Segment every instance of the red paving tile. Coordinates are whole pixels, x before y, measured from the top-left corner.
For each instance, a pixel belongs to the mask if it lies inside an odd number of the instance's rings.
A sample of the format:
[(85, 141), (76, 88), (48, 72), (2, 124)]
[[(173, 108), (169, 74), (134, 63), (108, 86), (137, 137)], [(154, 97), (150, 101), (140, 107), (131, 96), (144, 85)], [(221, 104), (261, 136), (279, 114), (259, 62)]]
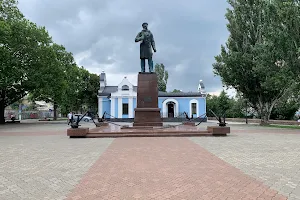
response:
[(210, 153), (198, 145), (185, 138), (117, 138), (102, 155), (99, 159), (89, 170), (68, 197), (69, 200), (74, 199), (119, 199), (140, 199), (144, 200), (151, 199), (170, 199), (174, 200), (181, 199), (191, 200), (199, 199), (203, 200), (208, 199), (227, 199), (231, 200), (240, 199), (273, 199), (282, 200), (287, 198), (278, 194), (253, 178), (248, 176)]

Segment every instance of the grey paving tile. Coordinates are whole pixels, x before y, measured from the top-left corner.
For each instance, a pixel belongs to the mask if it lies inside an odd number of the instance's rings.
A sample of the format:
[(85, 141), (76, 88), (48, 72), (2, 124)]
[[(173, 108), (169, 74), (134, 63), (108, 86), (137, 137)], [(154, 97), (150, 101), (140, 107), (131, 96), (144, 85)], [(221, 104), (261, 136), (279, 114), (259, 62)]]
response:
[[(47, 136), (0, 136), (0, 192), (1, 200), (8, 200), (31, 199), (39, 200), (44, 199), (64, 199), (67, 194), (71, 191), (81, 178), (106, 149), (114, 139), (70, 139), (65, 135), (49, 135)], [(39, 129), (31, 127), (25, 131), (36, 131)], [(50, 126), (49, 130), (57, 130)], [(67, 128), (60, 126), (60, 130)], [(43, 128), (48, 129), (44, 125)]]

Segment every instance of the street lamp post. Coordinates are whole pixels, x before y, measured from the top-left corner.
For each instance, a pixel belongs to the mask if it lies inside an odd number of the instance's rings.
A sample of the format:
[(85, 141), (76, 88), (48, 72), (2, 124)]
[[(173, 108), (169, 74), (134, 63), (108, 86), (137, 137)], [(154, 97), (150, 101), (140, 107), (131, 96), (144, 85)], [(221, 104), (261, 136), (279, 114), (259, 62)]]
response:
[(247, 99), (246, 101), (246, 111), (245, 112), (246, 124), (248, 124), (248, 118), (247, 105)]

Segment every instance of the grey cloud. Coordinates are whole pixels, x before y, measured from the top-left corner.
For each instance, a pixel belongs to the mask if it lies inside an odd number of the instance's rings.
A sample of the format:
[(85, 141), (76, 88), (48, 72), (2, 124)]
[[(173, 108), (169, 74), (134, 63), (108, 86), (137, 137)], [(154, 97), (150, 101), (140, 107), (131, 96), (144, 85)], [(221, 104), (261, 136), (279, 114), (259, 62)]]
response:
[(41, 0), (19, 0), (21, 11), (31, 20), (42, 26), (46, 26), (55, 42), (62, 44), (75, 55), (79, 64), (85, 67), (92, 72), (99, 73), (104, 70), (108, 73), (116, 74), (115, 78), (125, 74), (135, 75), (139, 69), (139, 45), (134, 42), (135, 35), (141, 30), (141, 24), (146, 21), (155, 38), (157, 48), (157, 52), (154, 56), (154, 63), (164, 63), (170, 75), (169, 80), (168, 91), (175, 88), (187, 91), (195, 91), (200, 78), (204, 81), (207, 91), (214, 91), (222, 89), (220, 78), (213, 75), (212, 68), (214, 58), (220, 51), (220, 45), (226, 41), (228, 34), (226, 28), (226, 21), (224, 16), (227, 5), (226, 1), (209, 0), (205, 1), (193, 0), (188, 1), (154, 0), (149, 1), (131, 0)]

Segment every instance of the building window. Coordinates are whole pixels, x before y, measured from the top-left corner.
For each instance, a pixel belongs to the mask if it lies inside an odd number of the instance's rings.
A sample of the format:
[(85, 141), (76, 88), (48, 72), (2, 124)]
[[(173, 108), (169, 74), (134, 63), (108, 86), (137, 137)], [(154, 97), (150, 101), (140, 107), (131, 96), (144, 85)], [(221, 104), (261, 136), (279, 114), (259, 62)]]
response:
[(128, 103), (123, 103), (122, 110), (123, 108), (123, 115), (128, 115), (129, 111), (128, 107)]
[(197, 114), (197, 104), (195, 103), (193, 103), (191, 104), (192, 108), (192, 114)]
[(123, 85), (122, 88), (123, 91), (128, 91), (129, 90), (129, 86), (127, 85)]

